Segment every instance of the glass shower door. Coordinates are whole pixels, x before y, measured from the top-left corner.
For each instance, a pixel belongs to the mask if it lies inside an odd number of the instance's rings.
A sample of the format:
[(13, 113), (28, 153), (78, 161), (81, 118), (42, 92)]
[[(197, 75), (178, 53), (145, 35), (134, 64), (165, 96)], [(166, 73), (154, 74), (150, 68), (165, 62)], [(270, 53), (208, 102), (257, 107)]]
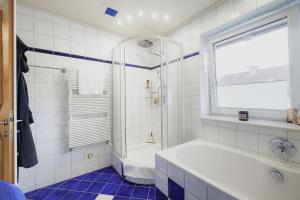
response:
[(181, 45), (175, 42), (164, 39), (161, 45), (163, 50), (162, 53), (161, 67), (162, 81), (162, 132), (162, 136), (163, 140), (162, 145), (164, 149), (180, 144), (182, 141), (182, 69), (181, 65), (182, 59)]
[(126, 156), (126, 144), (125, 133), (126, 127), (125, 129), (126, 124), (125, 117), (126, 112), (125, 103), (125, 73), (124, 50), (124, 45), (118, 45), (113, 52), (113, 67), (112, 71), (113, 89), (112, 99), (113, 105), (113, 121), (112, 119), (113, 125), (112, 129), (113, 131), (113, 148), (115, 153), (120, 157)]

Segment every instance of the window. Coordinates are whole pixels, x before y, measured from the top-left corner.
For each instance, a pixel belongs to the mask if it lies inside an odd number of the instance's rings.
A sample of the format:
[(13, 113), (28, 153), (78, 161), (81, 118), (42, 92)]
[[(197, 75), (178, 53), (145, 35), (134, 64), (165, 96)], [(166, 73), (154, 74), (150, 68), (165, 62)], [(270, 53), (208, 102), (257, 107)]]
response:
[(289, 106), (289, 68), (288, 33), (287, 19), (285, 18), (258, 27), (240, 34), (218, 41), (213, 44), (214, 50), (214, 58), (215, 66), (214, 75), (215, 79), (213, 95), (213, 105), (216, 110), (220, 108), (227, 109), (233, 108), (244, 109), (286, 110)]

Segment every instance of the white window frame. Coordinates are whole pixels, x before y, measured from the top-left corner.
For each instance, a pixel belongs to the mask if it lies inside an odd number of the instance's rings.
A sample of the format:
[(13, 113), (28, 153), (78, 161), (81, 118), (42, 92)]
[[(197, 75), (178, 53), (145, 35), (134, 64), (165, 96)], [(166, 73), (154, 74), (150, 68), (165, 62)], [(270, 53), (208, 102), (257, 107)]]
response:
[[(210, 115), (233, 116), (237, 116), (238, 111), (243, 110), (249, 111), (250, 118), (255, 119), (260, 119), (282, 121), (286, 120), (287, 110), (258, 109), (246, 108), (230, 108), (218, 107), (217, 96), (216, 68), (215, 59), (214, 44), (227, 39), (272, 22), (276, 21), (280, 19), (287, 18), (288, 36), (289, 60), (289, 73), (290, 77), (289, 81), (290, 101), (291, 107), (300, 109), (300, 61), (300, 39), (298, 38), (300, 33), (300, 23), (299, 6), (282, 12), (270, 15), (266, 17), (258, 17), (250, 22), (248, 21), (240, 22), (238, 27), (234, 27), (228, 30), (222, 31), (212, 36), (205, 36), (202, 40), (204, 47), (204, 54), (207, 55), (205, 64), (208, 70), (209, 97)], [(299, 73), (297, 78), (294, 73)]]

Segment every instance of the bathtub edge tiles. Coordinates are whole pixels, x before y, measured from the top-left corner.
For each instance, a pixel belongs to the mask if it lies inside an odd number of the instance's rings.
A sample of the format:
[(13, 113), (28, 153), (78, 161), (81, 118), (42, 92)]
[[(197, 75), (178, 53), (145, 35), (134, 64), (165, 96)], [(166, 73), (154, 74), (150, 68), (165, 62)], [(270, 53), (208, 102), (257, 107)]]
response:
[(185, 181), (185, 171), (183, 169), (176, 165), (170, 162), (166, 162), (168, 163), (167, 174), (167, 176), (173, 180), (175, 182), (182, 187), (184, 187)]
[[(225, 192), (206, 182), (200, 178), (183, 169), (176, 164), (174, 164), (167, 159), (161, 157), (159, 158), (167, 162), (168, 166), (167, 174), (163, 174), (156, 164), (155, 169), (156, 174), (155, 179), (155, 188), (168, 198), (172, 200), (221, 200), (219, 199), (228, 200), (237, 200), (229, 194)], [(158, 191), (155, 196), (158, 197), (159, 193)]]
[(166, 160), (157, 154), (155, 156), (155, 169), (160, 170), (162, 173), (167, 174), (168, 172), (168, 164), (167, 160)]

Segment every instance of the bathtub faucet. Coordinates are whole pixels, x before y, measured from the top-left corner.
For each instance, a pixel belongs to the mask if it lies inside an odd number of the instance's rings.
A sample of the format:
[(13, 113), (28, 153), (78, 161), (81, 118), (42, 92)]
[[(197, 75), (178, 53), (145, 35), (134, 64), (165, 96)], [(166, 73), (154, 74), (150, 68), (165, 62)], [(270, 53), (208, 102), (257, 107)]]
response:
[(296, 153), (296, 148), (294, 144), (288, 140), (284, 138), (275, 138), (270, 140), (270, 143), (269, 143), (273, 153), (274, 154), (278, 157), (279, 157), (280, 161), (284, 163), (287, 163), (288, 159), (289, 158), (293, 157)]

